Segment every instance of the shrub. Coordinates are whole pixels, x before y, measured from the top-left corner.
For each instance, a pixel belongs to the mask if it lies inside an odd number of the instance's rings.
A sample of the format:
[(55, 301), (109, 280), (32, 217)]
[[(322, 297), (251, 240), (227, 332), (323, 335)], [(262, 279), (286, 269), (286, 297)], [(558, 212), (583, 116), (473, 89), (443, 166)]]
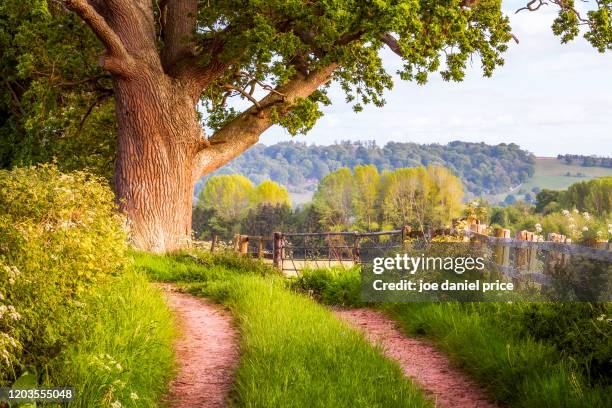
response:
[(43, 165), (36, 167), (18, 168), (0, 173), (0, 383), (9, 382), (20, 374), (28, 365), (43, 366), (74, 340), (86, 310), (83, 300), (95, 284), (104, 282), (109, 275), (116, 275), (121, 271), (125, 262), (126, 236), (124, 219), (116, 212), (113, 193), (103, 179), (80, 171), (63, 175), (54, 165)]

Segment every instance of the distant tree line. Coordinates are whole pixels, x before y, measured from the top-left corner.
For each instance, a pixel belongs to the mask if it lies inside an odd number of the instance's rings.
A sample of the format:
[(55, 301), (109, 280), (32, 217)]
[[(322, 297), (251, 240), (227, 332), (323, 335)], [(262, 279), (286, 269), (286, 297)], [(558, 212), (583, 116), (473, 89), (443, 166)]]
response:
[(562, 160), (567, 164), (577, 164), (584, 167), (599, 167), (612, 168), (612, 157), (605, 157), (591, 156), (579, 155), (567, 154), (563, 155), (559, 154), (557, 157), (558, 160)]
[(445, 145), (436, 144), (422, 145), (414, 143), (403, 143), (391, 142), (382, 147), (373, 142), (351, 142), (347, 141), (328, 146), (307, 145), (303, 143), (285, 142), (269, 146), (261, 144), (256, 145), (214, 174), (243, 174), (255, 183), (270, 179), (286, 186), (292, 191), (316, 190), (317, 182), (330, 173), (344, 167), (351, 168), (358, 166), (373, 164), (379, 172), (401, 168), (435, 165), (446, 167), (460, 178), (466, 190), (476, 195), (501, 193), (518, 185), (534, 174), (535, 157), (515, 144), (501, 144), (493, 146), (482, 143), (472, 143), (456, 141)]
[(450, 225), (453, 218), (458, 217), (462, 212), (463, 187), (461, 181), (449, 170), (440, 166), (423, 166), (379, 172), (375, 165), (363, 165), (353, 169), (341, 168), (323, 177), (316, 190), (312, 202), (293, 210), (289, 205), (287, 191), (273, 181), (265, 180), (256, 187), (245, 177), (240, 175), (225, 175), (210, 177), (200, 193), (197, 205), (194, 210), (193, 227), (196, 236), (205, 239), (217, 235), (224, 239), (230, 239), (236, 233), (255, 235), (269, 235), (274, 231), (320, 232), (333, 230), (370, 231), (392, 229), (408, 225), (420, 230), (430, 227), (435, 228)]
[(542, 189), (536, 196), (535, 212), (546, 214), (563, 209), (570, 209), (575, 208), (581, 212), (587, 212), (598, 217), (608, 217), (612, 212), (612, 177), (604, 177), (575, 183), (566, 190), (556, 190)]

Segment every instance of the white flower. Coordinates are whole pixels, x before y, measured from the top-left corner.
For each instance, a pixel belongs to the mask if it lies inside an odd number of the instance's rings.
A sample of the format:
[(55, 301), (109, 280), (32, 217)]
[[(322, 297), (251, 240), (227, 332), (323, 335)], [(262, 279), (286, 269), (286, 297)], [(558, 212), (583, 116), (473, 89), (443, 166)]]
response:
[(587, 213), (586, 211), (582, 213), (583, 217), (587, 220), (590, 220), (590, 216), (588, 212)]
[(138, 393), (132, 392), (131, 391), (130, 398), (133, 400), (138, 400), (139, 398), (137, 394)]
[(606, 317), (606, 315), (605, 314), (601, 314), (597, 319), (599, 321), (603, 321)]
[(579, 214), (579, 210), (575, 208), (574, 207), (573, 211), (575, 214)]
[(566, 216), (569, 215), (569, 211), (564, 209), (563, 211), (562, 209), (562, 214)]
[(115, 368), (116, 366), (117, 370), (121, 370), (120, 371), (123, 369), (120, 363), (116, 363)]
[(122, 405), (120, 401), (114, 401), (111, 405), (112, 408), (122, 408), (123, 405)]
[(582, 229), (582, 231), (586, 232), (587, 231), (590, 229), (586, 226), (585, 225)]

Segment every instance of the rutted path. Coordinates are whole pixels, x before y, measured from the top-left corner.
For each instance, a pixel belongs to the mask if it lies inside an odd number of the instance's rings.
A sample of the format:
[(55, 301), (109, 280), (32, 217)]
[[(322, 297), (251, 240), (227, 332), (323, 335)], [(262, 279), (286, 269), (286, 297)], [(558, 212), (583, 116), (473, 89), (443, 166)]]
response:
[(170, 285), (162, 285), (169, 306), (177, 316), (181, 330), (181, 336), (175, 345), (179, 364), (179, 373), (170, 385), (170, 391), (166, 398), (172, 408), (202, 408), (225, 407), (233, 382), (235, 372), (239, 359), (237, 330), (233, 327), (231, 314), (221, 306), (204, 299), (180, 292)]
[(488, 400), (481, 389), (450, 364), (447, 357), (438, 351), (431, 345), (424, 341), (407, 337), (397, 329), (395, 322), (380, 312), (369, 309), (340, 309), (333, 311), (337, 316), (363, 331), (369, 340), (380, 345), (387, 356), (397, 361), (401, 367), (405, 375), (411, 378), (427, 393), (437, 406), (451, 408), (493, 408), (498, 407)]

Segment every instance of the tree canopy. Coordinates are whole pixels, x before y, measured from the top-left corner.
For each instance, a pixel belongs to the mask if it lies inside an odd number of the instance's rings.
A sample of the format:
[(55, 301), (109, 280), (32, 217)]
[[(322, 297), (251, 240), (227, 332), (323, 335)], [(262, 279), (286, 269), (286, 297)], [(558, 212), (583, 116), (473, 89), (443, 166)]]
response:
[(380, 171), (408, 167), (435, 165), (447, 167), (462, 180), (466, 190), (474, 195), (502, 193), (526, 181), (535, 172), (535, 157), (514, 143), (493, 145), (455, 141), (445, 145), (390, 142), (383, 146), (379, 146), (374, 142), (343, 142), (327, 146), (309, 145), (293, 142), (284, 142), (268, 146), (260, 144), (253, 147), (214, 174), (242, 173), (256, 183), (266, 179), (271, 179), (286, 186), (293, 191), (316, 189), (316, 182), (329, 173), (343, 167), (353, 168), (357, 166), (373, 164)]

